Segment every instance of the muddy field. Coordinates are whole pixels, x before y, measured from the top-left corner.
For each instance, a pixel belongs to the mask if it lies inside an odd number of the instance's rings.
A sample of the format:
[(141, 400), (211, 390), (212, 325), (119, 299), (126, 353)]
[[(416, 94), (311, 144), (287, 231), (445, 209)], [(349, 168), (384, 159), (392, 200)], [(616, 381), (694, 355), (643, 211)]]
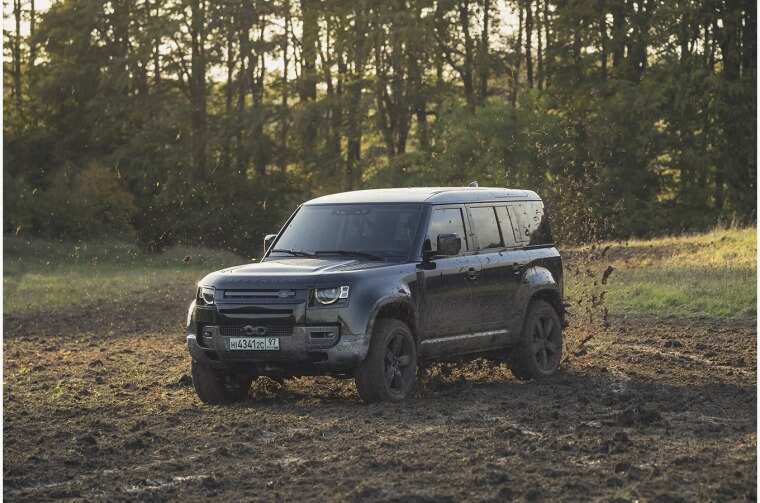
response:
[[(668, 320), (613, 320), (611, 332), (594, 338), (580, 355), (565, 362), (562, 374), (548, 382), (518, 382), (506, 368), (479, 361), (462, 367), (436, 367), (421, 383), (417, 398), (404, 404), (362, 405), (351, 382), (325, 378), (288, 380), (283, 385), (264, 379), (256, 382), (245, 405), (216, 407), (203, 406), (193, 393), (181, 325), (184, 292), (163, 292), (151, 301), (128, 306), (109, 304), (61, 315), (30, 315), (4, 318), (4, 496), (8, 501), (75, 500), (199, 500), (214, 496), (222, 500), (460, 501), (559, 500), (641, 501), (755, 500), (756, 487), (756, 331), (753, 323)], [(576, 329), (568, 334), (575, 339), (585, 336)]]

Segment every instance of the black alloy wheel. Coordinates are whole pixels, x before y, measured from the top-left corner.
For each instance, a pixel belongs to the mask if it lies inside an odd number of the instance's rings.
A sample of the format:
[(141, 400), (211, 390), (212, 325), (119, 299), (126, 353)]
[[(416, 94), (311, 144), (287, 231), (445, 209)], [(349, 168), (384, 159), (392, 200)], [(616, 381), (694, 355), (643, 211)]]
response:
[(414, 340), (403, 331), (397, 331), (392, 334), (388, 341), (385, 356), (385, 381), (386, 385), (392, 393), (402, 393), (405, 388), (405, 384), (410, 380), (410, 370), (413, 374), (414, 370), (411, 365), (414, 351)]
[(544, 300), (538, 299), (532, 301), (527, 311), (519, 343), (509, 353), (507, 362), (512, 372), (518, 379), (525, 380), (548, 377), (556, 373), (559, 368), (562, 358), (563, 345), (562, 322), (553, 305)]
[(390, 318), (382, 318), (376, 322), (367, 356), (357, 369), (355, 375), (355, 382), (360, 398), (366, 403), (373, 403), (383, 401), (400, 401), (410, 396), (415, 388), (417, 375), (417, 353), (416, 342), (409, 327), (402, 321)]
[(561, 329), (555, 321), (554, 317), (544, 312), (535, 317), (532, 329), (533, 355), (536, 363), (541, 370), (548, 373), (553, 372), (559, 365), (561, 357), (561, 352), (562, 338)]

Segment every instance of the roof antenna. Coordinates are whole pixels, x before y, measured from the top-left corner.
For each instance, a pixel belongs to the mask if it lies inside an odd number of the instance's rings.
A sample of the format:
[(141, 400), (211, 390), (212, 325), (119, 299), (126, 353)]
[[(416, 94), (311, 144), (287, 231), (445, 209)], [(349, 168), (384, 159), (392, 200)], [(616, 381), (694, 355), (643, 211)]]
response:
[(473, 181), (469, 183), (468, 187), (471, 188), (478, 188), (479, 186), (478, 182), (477, 181)]

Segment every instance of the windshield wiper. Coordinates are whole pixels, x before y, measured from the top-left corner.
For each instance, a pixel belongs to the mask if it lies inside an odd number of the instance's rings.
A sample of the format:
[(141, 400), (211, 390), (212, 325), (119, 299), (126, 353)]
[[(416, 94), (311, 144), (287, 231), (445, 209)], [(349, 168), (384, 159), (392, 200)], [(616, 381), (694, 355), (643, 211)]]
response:
[(313, 252), (316, 255), (330, 255), (355, 256), (362, 257), (370, 260), (379, 261), (386, 261), (385, 257), (367, 252), (360, 251), (344, 250), (321, 250)]
[(315, 257), (315, 254), (313, 253), (302, 250), (288, 249), (273, 249), (272, 252), (287, 253), (294, 256), (305, 257), (311, 257), (309, 258)]

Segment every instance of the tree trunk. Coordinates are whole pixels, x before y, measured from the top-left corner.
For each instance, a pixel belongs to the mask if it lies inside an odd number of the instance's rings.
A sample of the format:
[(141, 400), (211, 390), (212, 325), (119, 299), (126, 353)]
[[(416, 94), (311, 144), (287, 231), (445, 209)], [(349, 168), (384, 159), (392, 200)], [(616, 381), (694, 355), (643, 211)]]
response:
[(340, 59), (340, 55), (330, 53), (331, 43), (334, 48), (337, 35), (333, 29), (333, 18), (327, 18), (324, 38), (326, 42), (324, 50), (319, 42), (319, 52), (325, 88), (327, 93), (326, 104), (327, 120), (325, 138), (325, 148), (328, 159), (323, 169), (326, 169), (329, 180), (340, 180), (341, 166), (341, 108), (340, 103), (342, 90), (341, 77), (341, 72), (345, 73), (345, 67), (339, 60), (338, 65), (338, 73), (337, 83), (333, 78), (332, 70), (335, 58)]
[(117, 75), (115, 81), (120, 89), (121, 94), (126, 97), (130, 94), (129, 42), (130, 0), (121, 0), (113, 2), (113, 23), (115, 54), (114, 60)]
[(236, 124), (234, 125), (236, 142), (236, 165), (238, 174), (244, 175), (248, 167), (249, 157), (249, 147), (248, 142), (243, 140), (246, 129), (246, 98), (248, 90), (251, 86), (250, 82), (252, 69), (252, 52), (250, 38), (250, 31), (253, 25), (253, 12), (249, 9), (244, 8), (238, 10), (238, 38), (240, 67), (238, 71), (237, 86)]
[(612, 59), (613, 67), (617, 72), (621, 68), (624, 61), (625, 48), (626, 44), (626, 16), (624, 3), (620, 0), (612, 3), (611, 8), (613, 17), (612, 36)]
[(361, 127), (361, 99), (363, 90), (365, 65), (368, 56), (367, 15), (364, 4), (360, 4), (355, 10), (355, 19), (353, 33), (353, 69), (347, 83), (348, 102), (346, 112), (347, 116), (346, 127), (347, 144), (346, 165), (346, 172), (344, 182), (345, 190), (353, 190), (357, 183), (361, 181), (360, 163), (361, 159), (361, 138), (362, 134)]
[[(299, 90), (299, 96), (302, 103), (315, 102), (317, 94), (317, 75), (316, 71), (317, 41), (319, 37), (319, 5), (318, 0), (301, 0), (302, 22), (301, 57), (301, 70)], [(315, 147), (319, 125), (319, 119), (312, 109), (305, 116), (305, 123), (302, 129), (301, 146), (303, 150), (302, 159), (303, 169), (308, 171), (314, 169), (316, 161)]]
[(485, 102), (488, 92), (488, 84), (490, 65), (490, 42), (489, 38), (490, 32), (490, 20), (491, 0), (484, 0), (483, 9), (483, 21), (478, 54), (479, 87), (478, 98), (478, 102), (481, 104)]
[(231, 126), (233, 109), (232, 111), (235, 59), (233, 39), (234, 33), (233, 27), (228, 27), (226, 46), (226, 66), (227, 72), (226, 76), (225, 99), (224, 132), (222, 142), (221, 168), (228, 173), (231, 165), (231, 138), (233, 132)]
[(192, 157), (194, 173), (197, 180), (205, 180), (206, 176), (207, 121), (206, 92), (206, 58), (205, 51), (206, 7), (205, 0), (191, 0), (191, 82), (190, 89), (192, 110), (191, 115), (192, 139)]
[(742, 75), (744, 76), (753, 69), (756, 69), (757, 53), (756, 49), (757, 35), (757, 5), (756, 0), (745, 0), (744, 17), (744, 25), (742, 31), (743, 38), (742, 45)]
[(468, 108), (474, 108), (475, 104), (474, 88), (473, 83), (473, 53), (474, 45), (470, 29), (470, 9), (469, 0), (460, 1), (458, 8), (460, 25), (464, 35), (464, 59), (462, 69), (462, 75), (465, 97)]
[[(716, 34), (720, 45), (722, 58), (722, 71), (721, 76), (729, 87), (740, 78), (740, 58), (738, 44), (738, 26), (739, 20), (736, 6), (737, 0), (727, 0), (722, 19), (722, 26)], [(724, 92), (726, 109), (721, 118), (724, 124), (724, 147), (725, 153), (721, 162), (717, 163), (715, 177), (715, 190), (714, 197), (716, 210), (721, 211), (724, 205), (724, 188), (726, 175), (737, 169), (735, 158), (737, 152), (735, 142), (737, 135), (731, 115), (736, 105), (732, 92)]]
[(393, 137), (391, 126), (394, 122), (393, 117), (393, 111), (386, 105), (389, 101), (387, 94), (388, 82), (387, 73), (385, 68), (386, 64), (384, 60), (384, 34), (381, 26), (374, 28), (379, 32), (374, 35), (375, 41), (373, 49), (376, 73), (375, 78), (375, 91), (376, 111), (375, 118), (378, 130), (380, 131), (385, 144), (388, 157), (391, 158), (395, 156), (395, 143)]
[[(436, 80), (436, 95), (441, 95), (445, 86), (444, 75), (444, 69), (445, 59), (443, 54), (445, 50), (441, 47), (442, 43), (439, 39), (437, 42), (437, 49), (434, 54), (434, 61)], [(441, 2), (436, 2), (435, 17), (434, 22), (435, 30), (440, 31), (444, 23), (443, 18), (444, 14)]]
[(30, 87), (34, 83), (36, 59), (37, 55), (37, 46), (35, 38), (36, 30), (36, 13), (35, 0), (30, 0), (29, 23), (30, 30), (29, 45), (29, 65), (28, 74)]
[(289, 127), (288, 104), (289, 91), (288, 87), (289, 49), (289, 28), (291, 24), (291, 8), (289, 0), (285, 0), (283, 7), (285, 19), (284, 20), (285, 32), (283, 36), (281, 48), (282, 52), (282, 64), (283, 66), (281, 84), (281, 119), (279, 135), (280, 137), (280, 152), (278, 160), (280, 169), (284, 172), (287, 168), (288, 160), (286, 153), (287, 149), (287, 140)]
[(14, 0), (14, 6), (13, 13), (15, 21), (15, 35), (12, 47), (13, 61), (13, 92), (17, 114), (21, 114), (22, 105), (21, 76), (21, 0)]
[(553, 33), (551, 30), (551, 20), (549, 16), (549, 0), (544, 0), (543, 7), (543, 22), (545, 37), (545, 46), (543, 60), (543, 66), (542, 77), (543, 87), (546, 88), (549, 86), (549, 79), (551, 71), (551, 63), (553, 59)]
[[(266, 167), (269, 160), (267, 138), (264, 132), (263, 102), (264, 94), (264, 80), (266, 68), (265, 51), (258, 50), (254, 59), (254, 63), (250, 69), (251, 75), (250, 79), (253, 110), (252, 132), (253, 160), (256, 173), (260, 177), (266, 175)], [(259, 34), (257, 42), (257, 48), (262, 48), (263, 46), (266, 27), (266, 19), (262, 16), (257, 16), (256, 20), (259, 30)]]
[(740, 78), (742, 69), (741, 40), (740, 36), (742, 4), (739, 0), (726, 0), (724, 10), (721, 16), (723, 27), (719, 28), (718, 37), (722, 58), (722, 78), (725, 82), (722, 93), (724, 102), (720, 121), (723, 125), (723, 157), (716, 167), (715, 184), (715, 201), (716, 209), (721, 210), (724, 204), (724, 183), (730, 188), (731, 197), (734, 201), (734, 206), (743, 218), (753, 211), (756, 213), (755, 190), (751, 190), (756, 186), (756, 174), (754, 170), (755, 157), (745, 158), (746, 153), (755, 153), (755, 147), (746, 144), (748, 139), (744, 128), (748, 127), (735, 117), (747, 105), (735, 89)]
[(521, 67), (521, 58), (523, 27), (523, 20), (524, 14), (522, 0), (518, 0), (518, 34), (515, 51), (516, 53), (516, 59), (514, 72), (512, 82), (511, 105), (515, 109), (517, 101), (519, 86), (519, 79)]
[(680, 53), (679, 58), (682, 65), (686, 63), (690, 55), (689, 45), (690, 35), (690, 17), (691, 13), (688, 4), (682, 0), (679, 0), (678, 5), (678, 9), (681, 13), (677, 34)]
[(633, 36), (628, 39), (628, 56), (631, 80), (638, 82), (641, 78), (647, 67), (647, 57), (650, 23), (654, 8), (653, 0), (645, 0), (645, 1), (631, 3), (638, 6), (638, 10), (633, 12), (633, 17), (632, 21), (633, 29)]
[(536, 7), (536, 21), (537, 27), (536, 31), (537, 35), (537, 83), (538, 89), (543, 89), (543, 79), (544, 81), (543, 72), (544, 72), (543, 65), (543, 61), (544, 57), (543, 52), (543, 46), (542, 33), (545, 22), (542, 18), (541, 1), (537, 0)]
[(532, 0), (526, 0), (526, 15), (525, 22), (526, 42), (525, 46), (526, 70), (527, 81), (529, 88), (534, 88), (533, 70), (532, 47), (533, 17)]
[(607, 22), (606, 18), (607, 14), (606, 4), (606, 0), (599, 0), (599, 19), (600, 41), (600, 71), (602, 80), (607, 80), (607, 48), (608, 44), (607, 29)]
[(301, 0), (302, 21), (301, 62), (301, 74), (300, 97), (301, 101), (312, 101), (316, 99), (317, 80), (318, 80), (316, 69), (317, 49), (317, 42), (319, 35), (319, 27), (318, 23), (319, 9), (319, 5), (318, 0)]
[[(152, 50), (152, 54), (154, 70), (154, 81), (156, 86), (160, 86), (161, 82), (160, 48), (161, 44), (161, 37), (156, 35)], [(160, 19), (160, 7), (161, 3), (160, 0), (155, 0), (153, 4), (155, 10), (154, 19)]]

